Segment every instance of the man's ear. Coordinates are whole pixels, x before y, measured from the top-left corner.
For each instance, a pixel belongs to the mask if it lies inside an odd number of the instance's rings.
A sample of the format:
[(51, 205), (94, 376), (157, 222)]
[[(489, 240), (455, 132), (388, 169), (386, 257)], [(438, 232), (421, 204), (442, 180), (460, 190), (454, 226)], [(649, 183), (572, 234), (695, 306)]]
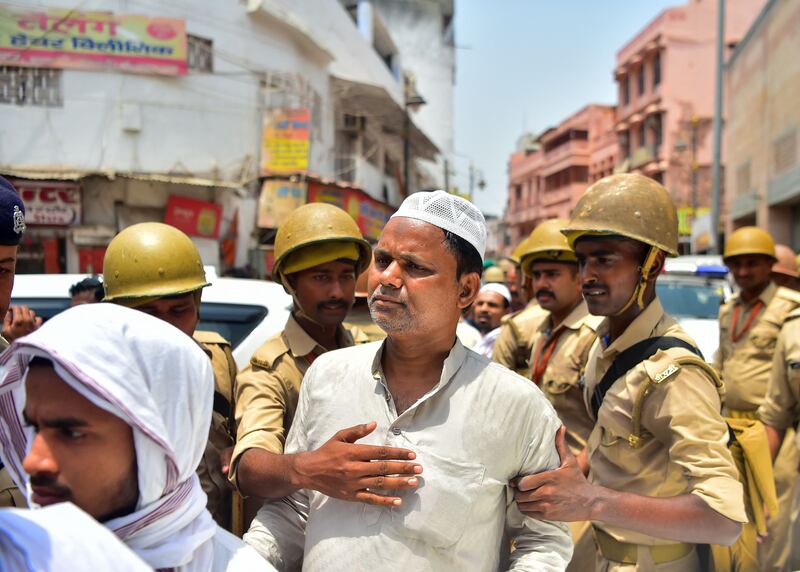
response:
[(471, 305), (477, 296), (481, 286), (480, 281), (480, 275), (476, 272), (472, 272), (470, 273), (464, 273), (459, 279), (458, 308), (463, 309)]
[(665, 265), (666, 253), (663, 251), (659, 251), (655, 258), (653, 263), (649, 271), (647, 279), (649, 283), (649, 281), (655, 281), (657, 277), (661, 274), (663, 270)]

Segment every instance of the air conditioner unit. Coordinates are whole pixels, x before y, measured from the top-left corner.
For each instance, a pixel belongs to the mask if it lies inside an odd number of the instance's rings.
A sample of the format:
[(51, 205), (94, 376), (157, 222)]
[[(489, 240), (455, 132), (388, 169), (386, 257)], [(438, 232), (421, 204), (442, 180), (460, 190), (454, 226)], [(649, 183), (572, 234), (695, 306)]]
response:
[(340, 118), (337, 128), (342, 131), (353, 133), (359, 133), (365, 131), (366, 121), (366, 117), (358, 115), (348, 114), (343, 114), (339, 116)]

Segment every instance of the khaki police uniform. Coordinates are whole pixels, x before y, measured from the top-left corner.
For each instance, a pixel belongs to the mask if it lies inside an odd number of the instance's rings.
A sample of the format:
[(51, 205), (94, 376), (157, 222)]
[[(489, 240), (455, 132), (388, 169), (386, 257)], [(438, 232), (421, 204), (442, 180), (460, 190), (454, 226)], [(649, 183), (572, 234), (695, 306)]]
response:
[[(567, 443), (574, 455), (578, 455), (583, 449), (595, 422), (585, 408), (583, 397), (583, 374), (590, 350), (596, 338), (596, 331), (603, 318), (589, 314), (585, 300), (579, 304), (554, 331), (550, 315), (540, 322), (534, 332), (532, 343), (533, 350), (530, 359), (532, 377), (555, 409), (561, 421), (567, 429)], [(582, 572), (594, 566), (595, 549), (590, 529), (590, 521), (569, 522), (574, 545), (573, 555), (566, 572)]]
[[(777, 341), (766, 398), (759, 408), (758, 417), (766, 424), (786, 432), (781, 452), (788, 446), (797, 448), (800, 444), (797, 440), (792, 438), (792, 431), (796, 431), (800, 422), (800, 309), (796, 309), (787, 315)], [(791, 514), (787, 546), (788, 551), (786, 564), (790, 570), (800, 569), (800, 519), (797, 514), (800, 510), (800, 487), (798, 483), (799, 476), (795, 465), (794, 480), (794, 494), (792, 504), (781, 504), (779, 510), (788, 510)]]
[(233, 395), (237, 369), (232, 353), (230, 343), (217, 333), (209, 331), (198, 331), (192, 336), (211, 360), (215, 378), (215, 391), (211, 425), (205, 450), (197, 471), (203, 489), (207, 496), (207, 507), (217, 523), (227, 530), (231, 530), (232, 488), (221, 469), (220, 456), (225, 449), (234, 445), (233, 430)]
[(493, 349), (492, 360), (525, 377), (531, 378), (528, 361), (531, 355), (534, 331), (547, 316), (548, 312), (539, 306), (537, 302), (533, 301), (524, 309), (502, 318), (501, 330), (497, 338)]
[[(532, 339), (533, 349), (530, 360), (532, 377), (554, 407), (567, 431), (567, 442), (574, 454), (578, 454), (585, 447), (587, 439), (594, 425), (594, 421), (586, 410), (583, 398), (582, 378), (591, 347), (596, 338), (596, 331), (603, 318), (589, 314), (585, 300), (581, 302), (554, 331), (550, 314), (538, 324)], [(540, 368), (545, 368), (537, 380), (536, 375)]]
[[(0, 467), (0, 508), (19, 507), (27, 507), (25, 497), (15, 485), (9, 473), (4, 467)], [(0, 335), (0, 353), (8, 348), (10, 344), (4, 337)]]
[(367, 308), (361, 308), (357, 310), (355, 309), (348, 314), (346, 321), (342, 324), (345, 329), (358, 329), (365, 337), (368, 342), (381, 341), (386, 338), (386, 334), (372, 319)]
[[(721, 403), (716, 385), (700, 365), (684, 362), (698, 358), (682, 347), (662, 350), (633, 368), (610, 387), (599, 410), (596, 424), (588, 440), (589, 482), (616, 490), (654, 497), (670, 497), (685, 494), (695, 494), (715, 511), (741, 524), (747, 521), (743, 497), (743, 489), (731, 454), (727, 447), (728, 429), (720, 413)], [(647, 570), (685, 572), (700, 571), (700, 566), (695, 545), (651, 537), (634, 530), (610, 526), (598, 522), (593, 525), (598, 550), (596, 570), (622, 571)], [(659, 300), (655, 298), (611, 345), (606, 342), (608, 320), (601, 324), (587, 364), (585, 398), (588, 409), (594, 389), (619, 353), (638, 342), (651, 337), (670, 336), (695, 344), (674, 319), (665, 314)], [(638, 432), (633, 426), (633, 411), (641, 390), (647, 383), (650, 387), (639, 417), (641, 426)]]
[[(787, 316), (800, 305), (800, 294), (792, 290), (780, 287), (771, 282), (757, 299), (748, 304), (744, 303), (738, 294), (721, 307), (719, 315), (720, 329), (720, 345), (715, 360), (715, 365), (720, 372), (726, 388), (725, 403), (727, 414), (731, 417), (755, 419), (758, 408), (764, 401), (768, 386), (779, 332)], [(763, 570), (781, 571), (789, 553), (789, 510), (781, 510), (778, 515), (772, 515), (768, 524), (768, 537), (758, 548), (758, 557)], [(799, 457), (791, 429), (789, 437), (784, 443), (774, 463), (775, 484), (779, 507), (789, 507), (792, 501)], [(738, 316), (737, 323), (733, 324), (734, 313)]]
[[(231, 463), (230, 479), (235, 485), (239, 460), (247, 449), (258, 448), (279, 454), (283, 453), (283, 447), (295, 413), (302, 379), (314, 359), (328, 350), (321, 346), (290, 316), (283, 331), (266, 341), (254, 354), (248, 366), (237, 377), (236, 408), (237, 440)], [(342, 327), (337, 334), (338, 346), (341, 348), (368, 341), (365, 335), (355, 328), (350, 331)]]

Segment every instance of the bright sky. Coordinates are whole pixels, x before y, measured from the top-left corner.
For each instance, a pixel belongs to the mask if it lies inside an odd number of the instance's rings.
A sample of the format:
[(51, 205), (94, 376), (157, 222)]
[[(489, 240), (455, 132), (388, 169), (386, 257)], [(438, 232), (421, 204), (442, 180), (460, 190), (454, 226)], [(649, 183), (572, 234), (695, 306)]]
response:
[(538, 133), (562, 120), (588, 103), (616, 103), (616, 90), (612, 75), (617, 51), (664, 8), (684, 3), (676, 0), (456, 0), (457, 75), (455, 93), (455, 174), (453, 182), (463, 194), (467, 192), (470, 159), (483, 174), (488, 187), (482, 192), (475, 189), (473, 200), (487, 214), (503, 214), (507, 192), (507, 162), (518, 138), (525, 130)]

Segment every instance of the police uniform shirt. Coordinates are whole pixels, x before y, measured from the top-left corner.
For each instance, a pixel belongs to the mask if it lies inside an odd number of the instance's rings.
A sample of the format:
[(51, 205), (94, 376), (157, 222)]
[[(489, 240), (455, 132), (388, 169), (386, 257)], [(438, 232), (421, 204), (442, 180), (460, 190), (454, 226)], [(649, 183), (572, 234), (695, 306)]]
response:
[[(721, 403), (715, 383), (697, 366), (677, 364), (675, 358), (695, 355), (681, 347), (658, 352), (651, 358), (638, 364), (615, 382), (605, 395), (596, 424), (588, 440), (589, 479), (592, 483), (620, 491), (655, 497), (670, 497), (690, 493), (696, 495), (717, 512), (737, 522), (746, 523), (743, 491), (733, 459), (727, 447), (728, 428), (720, 413)], [(619, 352), (644, 339), (660, 336), (677, 337), (694, 345), (693, 341), (672, 318), (664, 313), (657, 297), (628, 327), (621, 336), (608, 345), (605, 341), (609, 328), (607, 319), (601, 324), (587, 363), (585, 397), (588, 409), (592, 392)], [(672, 544), (676, 541), (653, 538), (636, 531), (594, 523), (619, 541), (643, 545)], [(632, 411), (642, 385), (648, 379), (654, 382), (641, 410), (642, 441), (639, 447), (633, 447), (628, 443), (632, 430)]]
[[(725, 407), (733, 414), (740, 412), (754, 413), (762, 402), (767, 390), (773, 356), (779, 331), (786, 315), (800, 304), (800, 294), (771, 283), (751, 304), (745, 304), (738, 294), (721, 307), (719, 315), (720, 331), (720, 344), (714, 363), (725, 384)], [(745, 330), (752, 311), (754, 316), (749, 327)], [(734, 312), (738, 315), (737, 324), (732, 324)], [(742, 335), (735, 342), (733, 338)]]
[(495, 342), (492, 355), (492, 360), (525, 377), (530, 377), (528, 361), (532, 350), (532, 341), (533, 333), (537, 326), (548, 316), (548, 312), (533, 301), (527, 307), (520, 311), (503, 318), (500, 332)]
[(207, 507), (217, 523), (224, 528), (230, 529), (231, 501), (231, 489), (221, 469), (220, 456), (221, 452), (234, 444), (231, 428), (231, 418), (233, 414), (233, 391), (236, 375), (236, 368), (231, 351), (230, 343), (217, 333), (209, 331), (196, 331), (193, 338), (211, 361), (215, 380), (215, 393), (214, 406), (208, 440), (197, 471), (202, 487), (208, 498)]
[[(302, 378), (314, 359), (326, 352), (290, 315), (283, 331), (266, 341), (254, 354), (248, 366), (237, 375), (236, 408), (237, 438), (231, 463), (230, 479), (235, 485), (239, 461), (243, 453), (249, 448), (259, 448), (278, 454), (282, 453), (286, 435), (290, 429), (297, 405)], [(351, 332), (340, 326), (337, 336), (338, 348), (348, 347), (366, 341), (364, 335), (355, 328)]]
[[(581, 380), (591, 347), (596, 337), (596, 331), (603, 318), (589, 314), (586, 303), (582, 300), (554, 331), (551, 316), (540, 322), (535, 330), (531, 341), (533, 349), (530, 359), (531, 375), (553, 406), (567, 429), (567, 441), (572, 451), (576, 454), (582, 450), (595, 422), (588, 414), (583, 399), (583, 391)], [(544, 372), (538, 373), (539, 368), (544, 368)]]
[(788, 315), (778, 338), (775, 353), (772, 364), (770, 380), (766, 397), (758, 412), (758, 417), (763, 422), (778, 429), (786, 429), (796, 425), (800, 419), (800, 309), (796, 309)]

